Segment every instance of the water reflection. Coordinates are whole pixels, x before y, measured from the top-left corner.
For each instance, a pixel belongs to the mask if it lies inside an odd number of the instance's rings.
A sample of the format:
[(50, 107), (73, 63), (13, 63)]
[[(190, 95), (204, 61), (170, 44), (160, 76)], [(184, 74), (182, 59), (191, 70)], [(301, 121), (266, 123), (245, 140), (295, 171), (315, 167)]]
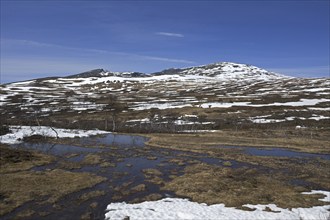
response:
[(108, 146), (132, 146), (143, 147), (148, 139), (148, 138), (141, 136), (132, 135), (116, 134), (108, 134), (100, 137), (96, 137), (92, 138), (88, 137), (80, 138), (80, 143), (85, 144), (100, 144)]
[(33, 143), (25, 142), (14, 146), (17, 148), (22, 148), (26, 149), (39, 151), (44, 153), (53, 155), (58, 156), (64, 156), (69, 154), (78, 153), (76, 154), (83, 153), (89, 153), (98, 152), (101, 150), (97, 148), (89, 148), (76, 146), (68, 145), (57, 144), (45, 143)]

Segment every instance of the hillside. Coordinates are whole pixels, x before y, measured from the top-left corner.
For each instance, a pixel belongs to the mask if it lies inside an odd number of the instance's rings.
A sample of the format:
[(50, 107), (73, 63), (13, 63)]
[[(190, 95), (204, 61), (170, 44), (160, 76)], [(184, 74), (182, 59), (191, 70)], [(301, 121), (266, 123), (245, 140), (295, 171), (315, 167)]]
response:
[(133, 132), (173, 132), (195, 130), (207, 130), (253, 128), (311, 127), (329, 128), (330, 120), (330, 78), (294, 78), (275, 73), (250, 65), (223, 62), (201, 66), (179, 69), (169, 69), (151, 74), (147, 74), (136, 72), (113, 72), (102, 69), (98, 69), (65, 77), (39, 79), (1, 85), (0, 89), (1, 93), (0, 110), (2, 123), (13, 124), (35, 125), (40, 124), (71, 128), (96, 128), (110, 130)]
[(0, 191), (0, 213), (1, 219), (106, 219), (160, 218), (179, 219), (207, 219), (219, 217), (237, 219), (329, 219), (330, 171), (330, 143), (329, 139), (330, 127), (330, 78), (294, 78), (271, 72), (254, 66), (227, 62), (180, 69), (169, 69), (150, 74), (135, 72), (112, 72), (102, 68), (64, 77), (50, 77), (1, 85), (0, 122), (0, 162), (1, 166)]

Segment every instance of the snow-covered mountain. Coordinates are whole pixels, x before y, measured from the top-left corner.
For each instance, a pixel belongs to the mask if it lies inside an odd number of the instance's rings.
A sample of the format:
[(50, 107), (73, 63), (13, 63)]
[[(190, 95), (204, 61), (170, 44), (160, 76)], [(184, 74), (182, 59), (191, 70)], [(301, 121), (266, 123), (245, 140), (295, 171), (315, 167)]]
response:
[(255, 78), (266, 79), (283, 78), (287, 78), (287, 76), (282, 75), (259, 68), (255, 66), (245, 64), (241, 64), (229, 62), (220, 62), (207, 65), (178, 69), (173, 68), (164, 70), (159, 72), (148, 74), (137, 72), (113, 72), (108, 70), (100, 69), (96, 69), (66, 77), (67, 78), (77, 78), (100, 77), (116, 76), (119, 77), (149, 77), (163, 75), (181, 75), (179, 76), (190, 75), (202, 76), (215, 77), (225, 79), (240, 79)]
[(180, 75), (196, 75), (203, 76), (216, 77), (226, 79), (242, 79), (254, 77), (259, 78), (268, 79), (285, 77), (285, 76), (259, 68), (255, 66), (243, 64), (234, 63), (230, 62), (222, 62), (206, 65), (200, 66), (181, 69), (169, 69), (159, 72), (155, 73), (155, 75), (179, 74)]
[(44, 123), (59, 123), (59, 126), (85, 128), (104, 128), (104, 121), (110, 112), (116, 111), (117, 117), (123, 129), (132, 130), (153, 125), (152, 130), (159, 128), (155, 124), (162, 128), (170, 125), (180, 126), (184, 129), (188, 128), (219, 129), (241, 125), (252, 126), (309, 126), (328, 127), (330, 119), (330, 78), (294, 78), (275, 73), (251, 65), (223, 62), (201, 66), (178, 69), (169, 69), (150, 74), (135, 72), (113, 72), (102, 69), (97, 69), (66, 77), (54, 77), (0, 85), (0, 115), (5, 122), (11, 124), (22, 124), (34, 123), (36, 116)]

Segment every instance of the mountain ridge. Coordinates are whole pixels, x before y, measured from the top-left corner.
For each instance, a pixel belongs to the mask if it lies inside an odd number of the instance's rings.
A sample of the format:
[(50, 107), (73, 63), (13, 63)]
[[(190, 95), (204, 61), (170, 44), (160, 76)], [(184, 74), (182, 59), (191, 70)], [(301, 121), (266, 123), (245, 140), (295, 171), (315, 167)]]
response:
[[(0, 85), (0, 115), (5, 123), (15, 125), (20, 124), (25, 125), (36, 124), (36, 117), (41, 124), (68, 128), (100, 129), (127, 132), (174, 132), (184, 130), (204, 130), (237, 129), (239, 125), (248, 128), (255, 128), (308, 126), (329, 128), (330, 120), (330, 78), (297, 78), (280, 75), (251, 65), (224, 62), (207, 65), (177, 69), (169, 69), (151, 74), (135, 72), (113, 72), (102, 69), (97, 69), (65, 77), (52, 77)], [(113, 125), (108, 124), (111, 120)]]
[(77, 78), (100, 77), (115, 76), (127, 78), (132, 77), (148, 77), (164, 75), (182, 75), (180, 76), (189, 75), (195, 75), (204, 76), (215, 77), (223, 75), (229, 76), (229, 74), (233, 74), (237, 77), (239, 75), (250, 76), (257, 75), (261, 76), (262, 75), (270, 77), (290, 77), (272, 72), (252, 65), (229, 62), (219, 62), (203, 65), (195, 66), (183, 68), (172, 68), (166, 69), (156, 72), (151, 73), (133, 72), (115, 72), (107, 70), (101, 68), (95, 69), (80, 73), (67, 76), (63, 78)]

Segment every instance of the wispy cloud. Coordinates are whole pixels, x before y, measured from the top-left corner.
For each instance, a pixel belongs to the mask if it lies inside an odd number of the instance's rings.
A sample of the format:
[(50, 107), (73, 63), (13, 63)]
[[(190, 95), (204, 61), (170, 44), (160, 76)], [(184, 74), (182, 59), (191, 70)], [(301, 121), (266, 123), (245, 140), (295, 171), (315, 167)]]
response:
[(69, 60), (64, 58), (55, 60), (51, 58), (25, 58), (5, 58), (1, 60), (0, 73), (1, 71), (0, 84), (5, 83), (36, 78), (50, 76), (65, 76), (65, 75), (82, 72), (87, 70), (99, 68), (103, 66), (102, 63), (90, 63), (82, 61), (70, 59)]
[(188, 64), (195, 64), (195, 62), (189, 60), (156, 56), (144, 55), (132, 53), (104, 50), (84, 48), (74, 47), (28, 40), (6, 39), (1, 39), (0, 44), (2, 56), (1, 55), (0, 76), (0, 84), (10, 82), (47, 76), (67, 75), (70, 73), (77, 73), (91, 69), (100, 68), (110, 68), (114, 71), (130, 71), (153, 72), (158, 71), (162, 68), (169, 68), (175, 66), (180, 66)]
[(182, 38), (185, 36), (183, 34), (177, 33), (163, 32), (157, 32), (154, 34), (159, 35), (171, 37), (178, 37)]
[(73, 47), (55, 44), (40, 42), (28, 40), (16, 39), (1, 39), (1, 44), (9, 46), (13, 45), (16, 46), (27, 46), (43, 48), (52, 48), (68, 50), (73, 50), (81, 52), (101, 53), (116, 53), (104, 50), (93, 49), (83, 48)]
[(161, 57), (147, 56), (142, 56), (143, 58), (153, 60), (159, 61), (170, 62), (179, 63), (192, 64), (196, 64), (196, 62), (188, 60), (181, 59), (177, 59), (165, 58)]
[(167, 62), (178, 63), (194, 64), (195, 62), (190, 60), (180, 59), (170, 58), (166, 57), (150, 56), (143, 55), (132, 53), (115, 51), (103, 50), (96, 49), (82, 48), (73, 47), (54, 44), (47, 43), (28, 40), (6, 39), (2, 39), (0, 43), (9, 46), (7, 45), (13, 44), (11, 45), (31, 46), (33, 47), (54, 48), (66, 50), (71, 50), (84, 53), (90, 53), (105, 54), (123, 56), (135, 58), (145, 60), (151, 60)]

